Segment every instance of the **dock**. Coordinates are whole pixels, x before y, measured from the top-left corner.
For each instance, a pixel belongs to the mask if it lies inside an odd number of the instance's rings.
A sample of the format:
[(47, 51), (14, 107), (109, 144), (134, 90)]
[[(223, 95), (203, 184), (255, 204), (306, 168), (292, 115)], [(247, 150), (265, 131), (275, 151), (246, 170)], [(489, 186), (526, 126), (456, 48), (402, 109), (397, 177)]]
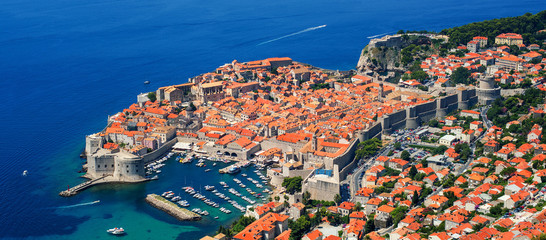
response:
[(148, 181), (153, 179), (151, 179), (147, 178), (136, 181), (120, 181), (113, 178), (113, 176), (107, 175), (94, 179), (92, 179), (75, 186), (68, 189), (60, 192), (59, 196), (65, 197), (69, 197), (73, 196), (86, 189), (93, 186), (101, 184), (114, 183), (135, 183)]
[(75, 195), (79, 192), (87, 188), (104, 182), (104, 181), (107, 176), (102, 176), (102, 177), (90, 180), (89, 180), (78, 185), (63, 191), (59, 193), (60, 196), (65, 197), (70, 197)]
[(145, 200), (152, 206), (158, 209), (163, 211), (181, 221), (197, 221), (202, 219), (200, 215), (189, 210), (178, 206), (178, 205), (156, 194), (148, 194)]
[(240, 168), (242, 168), (244, 164), (245, 165), (249, 163), (249, 161), (240, 161), (236, 163), (223, 168), (219, 170), (219, 173), (228, 173), (229, 169), (236, 166)]

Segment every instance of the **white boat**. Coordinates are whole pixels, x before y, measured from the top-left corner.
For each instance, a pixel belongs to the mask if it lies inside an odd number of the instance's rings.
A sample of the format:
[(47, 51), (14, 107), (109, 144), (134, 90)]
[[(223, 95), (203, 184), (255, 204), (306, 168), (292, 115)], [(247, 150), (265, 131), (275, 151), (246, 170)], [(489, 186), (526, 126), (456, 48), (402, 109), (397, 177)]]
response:
[(121, 235), (125, 234), (125, 232), (123, 228), (119, 228), (115, 227), (117, 228), (108, 229), (107, 232), (114, 235)]
[(28, 172), (27, 170), (24, 170), (22, 174), (23, 176), (27, 176)]

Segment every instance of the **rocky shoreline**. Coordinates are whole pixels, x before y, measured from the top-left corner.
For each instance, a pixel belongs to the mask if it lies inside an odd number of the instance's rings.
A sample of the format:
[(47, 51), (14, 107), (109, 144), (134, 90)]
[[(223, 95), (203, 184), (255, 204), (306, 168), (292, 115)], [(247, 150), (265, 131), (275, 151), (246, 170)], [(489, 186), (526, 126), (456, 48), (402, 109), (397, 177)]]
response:
[(148, 194), (145, 200), (152, 206), (156, 208), (165, 212), (181, 221), (197, 221), (201, 219), (201, 216), (188, 210), (184, 208), (179, 207), (179, 206), (156, 194)]

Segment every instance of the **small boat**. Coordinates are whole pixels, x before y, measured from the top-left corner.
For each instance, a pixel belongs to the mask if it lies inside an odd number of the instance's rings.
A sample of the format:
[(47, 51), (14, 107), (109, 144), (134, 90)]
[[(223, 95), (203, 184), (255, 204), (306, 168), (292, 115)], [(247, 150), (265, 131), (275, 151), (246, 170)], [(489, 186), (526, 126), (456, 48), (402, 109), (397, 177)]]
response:
[(22, 176), (27, 176), (28, 172), (27, 170), (24, 170), (22, 174)]
[(233, 174), (240, 172), (240, 168), (236, 166), (232, 167), (228, 170), (228, 173)]
[(211, 171), (211, 169), (206, 169), (205, 172), (207, 172)]
[(125, 234), (125, 232), (123, 228), (119, 228), (115, 227), (117, 228), (108, 229), (107, 232), (114, 235), (121, 235)]
[(151, 82), (149, 81), (144, 81), (144, 84), (149, 84)]

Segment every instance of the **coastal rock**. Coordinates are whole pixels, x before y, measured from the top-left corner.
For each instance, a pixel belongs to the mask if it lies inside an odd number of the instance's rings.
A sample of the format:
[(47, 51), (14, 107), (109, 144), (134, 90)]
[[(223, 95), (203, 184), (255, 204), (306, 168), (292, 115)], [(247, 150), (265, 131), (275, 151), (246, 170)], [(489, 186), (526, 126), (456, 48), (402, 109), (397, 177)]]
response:
[(356, 69), (357, 67), (358, 72), (363, 73), (371, 71), (381, 72), (386, 71), (398, 71), (402, 72), (405, 71), (403, 64), (401, 64), (401, 50), (412, 44), (419, 45), (430, 45), (431, 43), (430, 38), (423, 34), (408, 34), (404, 35), (400, 34), (394, 35), (387, 35), (381, 38), (371, 39), (369, 43), (362, 51)]

